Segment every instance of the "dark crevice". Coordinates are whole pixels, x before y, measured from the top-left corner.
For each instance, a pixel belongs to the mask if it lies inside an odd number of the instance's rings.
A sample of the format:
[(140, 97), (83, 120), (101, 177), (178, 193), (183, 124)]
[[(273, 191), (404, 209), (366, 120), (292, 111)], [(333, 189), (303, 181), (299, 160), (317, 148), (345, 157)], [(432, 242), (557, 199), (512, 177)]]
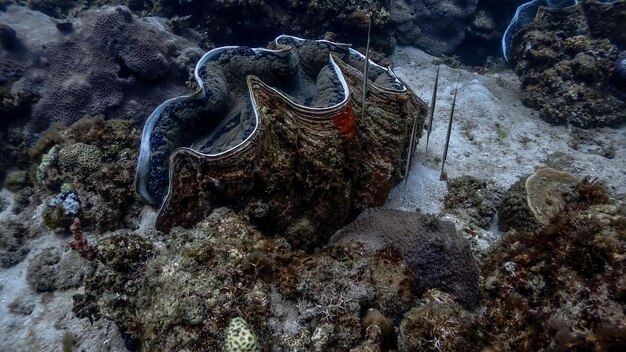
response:
[(119, 66), (119, 69), (117, 73), (117, 76), (122, 79), (126, 79), (132, 76), (132, 72), (128, 66), (127, 66), (122, 58), (118, 56), (116, 56), (116, 60)]

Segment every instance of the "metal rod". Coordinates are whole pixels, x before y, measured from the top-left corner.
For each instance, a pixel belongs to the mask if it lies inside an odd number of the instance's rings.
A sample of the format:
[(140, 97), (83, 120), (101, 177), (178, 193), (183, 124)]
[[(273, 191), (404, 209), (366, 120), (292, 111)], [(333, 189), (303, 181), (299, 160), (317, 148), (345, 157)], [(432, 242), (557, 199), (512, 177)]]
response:
[(447, 156), (448, 149), (451, 132), (452, 125), (455, 106), (456, 99), (457, 95), (457, 88), (459, 87), (455, 87), (453, 100), (449, 119), (446, 139), (443, 156), (442, 161), (442, 165), (441, 169), (440, 180), (444, 181), (444, 168)]
[(425, 154), (427, 154), (429, 142), (430, 135), (432, 130), (433, 119), (436, 102), (437, 90), (438, 85), (439, 75), (440, 66), (438, 64), (436, 75), (435, 82), (432, 95), (429, 116), (427, 135), (425, 151)]

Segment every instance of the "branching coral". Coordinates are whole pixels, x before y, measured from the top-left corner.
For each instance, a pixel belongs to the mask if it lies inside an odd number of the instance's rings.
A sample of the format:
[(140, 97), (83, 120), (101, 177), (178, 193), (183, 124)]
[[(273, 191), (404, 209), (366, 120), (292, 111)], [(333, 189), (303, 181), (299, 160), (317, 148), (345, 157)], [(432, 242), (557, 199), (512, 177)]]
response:
[(94, 260), (97, 253), (97, 249), (89, 245), (86, 238), (81, 230), (81, 223), (79, 218), (75, 218), (70, 228), (71, 233), (73, 238), (68, 244), (70, 248), (79, 252), (82, 257), (89, 260)]

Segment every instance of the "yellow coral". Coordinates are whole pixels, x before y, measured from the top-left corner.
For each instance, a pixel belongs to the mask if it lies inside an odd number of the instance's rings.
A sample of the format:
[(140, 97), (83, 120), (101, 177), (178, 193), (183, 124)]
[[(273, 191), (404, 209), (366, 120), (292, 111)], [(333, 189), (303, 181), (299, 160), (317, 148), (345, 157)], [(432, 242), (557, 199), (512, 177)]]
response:
[(254, 333), (248, 326), (245, 320), (241, 317), (237, 317), (232, 319), (227, 330), (225, 343), (226, 343), (226, 352), (258, 352), (260, 351), (256, 335)]
[(65, 169), (72, 169), (79, 168), (86, 171), (98, 170), (101, 164), (102, 154), (101, 150), (95, 146), (82, 143), (76, 143), (62, 148), (59, 152), (59, 161), (61, 166)]
[(526, 183), (527, 201), (529, 207), (538, 223), (545, 225), (549, 224), (552, 217), (559, 212), (564, 205), (565, 201), (562, 196), (581, 180), (568, 172), (559, 171), (549, 168), (540, 168), (532, 175), (527, 178)]

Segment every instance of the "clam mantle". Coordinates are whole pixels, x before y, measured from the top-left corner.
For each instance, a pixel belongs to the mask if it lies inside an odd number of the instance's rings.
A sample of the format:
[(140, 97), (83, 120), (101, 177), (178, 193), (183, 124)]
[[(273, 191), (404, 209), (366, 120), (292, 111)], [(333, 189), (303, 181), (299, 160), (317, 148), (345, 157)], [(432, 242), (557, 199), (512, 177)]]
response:
[(370, 62), (365, 112), (361, 104), (365, 57), (345, 44), (319, 40), (309, 40), (283, 35), (276, 39), (271, 49), (228, 46), (211, 50), (200, 59), (194, 72), (199, 88), (195, 94), (169, 99), (151, 114), (144, 127), (136, 176), (136, 190), (146, 202), (160, 205), (156, 228), (166, 232), (175, 226), (190, 226), (206, 216), (216, 206), (225, 205), (244, 212), (262, 229), (281, 234), (293, 244), (314, 243), (316, 234), (327, 234), (345, 223), (350, 216), (365, 208), (381, 205), (392, 187), (402, 178), (413, 122), (417, 119), (416, 138), (420, 138), (427, 107), (392, 71)]

